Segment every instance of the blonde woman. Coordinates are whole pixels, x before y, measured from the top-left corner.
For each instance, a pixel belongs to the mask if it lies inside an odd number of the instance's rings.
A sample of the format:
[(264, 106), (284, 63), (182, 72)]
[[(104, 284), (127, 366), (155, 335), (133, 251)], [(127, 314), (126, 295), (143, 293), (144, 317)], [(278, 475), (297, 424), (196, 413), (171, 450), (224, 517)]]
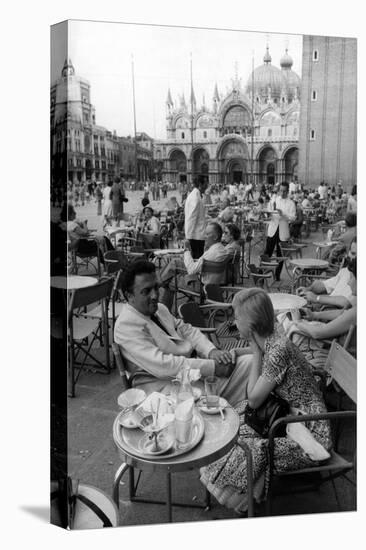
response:
[[(241, 337), (250, 341), (250, 347), (235, 350), (235, 358), (244, 354), (252, 354), (251, 366), (247, 387), (247, 396), (243, 395), (243, 401), (236, 407), (241, 417), (240, 437), (244, 439), (252, 452), (253, 462), (254, 496), (257, 501), (265, 500), (267, 490), (268, 470), (267, 453), (268, 439), (264, 439), (251, 428), (245, 424), (243, 412), (247, 404), (255, 410), (262, 405), (272, 391), (288, 402), (291, 412), (298, 411), (307, 414), (326, 413), (325, 405), (308, 363), (296, 347), (284, 334), (277, 331), (273, 307), (270, 298), (264, 290), (255, 288), (243, 290), (236, 294), (233, 301), (236, 322)], [(244, 452), (237, 445), (227, 456), (204, 468), (201, 469), (201, 481), (219, 502), (239, 513), (245, 512), (247, 508), (247, 464)], [(283, 470), (300, 468), (314, 463), (298, 443), (287, 437), (277, 437), (275, 444), (275, 465)], [(326, 421), (308, 422), (307, 427), (314, 439), (326, 449), (331, 446), (329, 426)]]

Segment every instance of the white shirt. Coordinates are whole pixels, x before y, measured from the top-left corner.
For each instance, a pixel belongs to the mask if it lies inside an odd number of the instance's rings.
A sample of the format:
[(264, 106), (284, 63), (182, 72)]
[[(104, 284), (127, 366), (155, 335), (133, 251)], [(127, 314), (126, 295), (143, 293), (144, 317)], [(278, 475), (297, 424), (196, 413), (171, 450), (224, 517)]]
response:
[[(193, 259), (190, 251), (186, 250), (184, 253), (184, 263), (188, 273), (189, 274), (201, 273), (203, 262), (205, 260), (216, 262), (220, 262), (225, 260), (229, 255), (223, 244), (221, 242), (213, 244), (209, 249), (207, 249), (204, 253), (197, 261)], [(210, 280), (213, 274), (216, 278), (216, 274), (207, 273), (202, 275), (202, 283), (207, 284), (214, 281)]]
[(276, 196), (271, 202), (273, 206), (275, 201), (276, 205), (276, 208), (281, 210), (282, 212), (281, 216), (275, 213), (272, 216), (270, 222), (268, 226), (268, 236), (273, 237), (279, 226), (279, 237), (280, 241), (287, 241), (290, 237), (289, 227), (289, 223), (295, 221), (296, 217), (296, 208), (295, 204), (292, 199), (286, 198), (284, 199), (278, 196)]
[(351, 286), (353, 284), (355, 284), (355, 278), (353, 274), (346, 268), (342, 268), (335, 277), (322, 281), (326, 289), (328, 295), (333, 296), (342, 296), (349, 300), (353, 294)]
[(185, 235), (187, 239), (201, 240), (205, 240), (205, 230), (206, 224), (204, 203), (201, 197), (200, 191), (195, 187), (188, 196), (185, 203)]
[(297, 184), (294, 182), (290, 182), (289, 185), (289, 193), (291, 194), (296, 192), (297, 190)]

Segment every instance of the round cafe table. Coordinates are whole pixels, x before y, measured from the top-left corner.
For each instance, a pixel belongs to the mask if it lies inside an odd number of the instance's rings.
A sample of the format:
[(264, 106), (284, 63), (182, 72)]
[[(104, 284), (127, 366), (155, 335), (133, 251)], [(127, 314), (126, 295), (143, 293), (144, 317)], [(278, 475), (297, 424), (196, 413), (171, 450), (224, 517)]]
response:
[(67, 277), (63, 276), (55, 276), (51, 277), (51, 287), (59, 289), (67, 290), (71, 291), (76, 289), (85, 288), (97, 284), (98, 280), (97, 278), (88, 276), (82, 276), (72, 275)]
[[(173, 504), (171, 498), (171, 473), (193, 470), (202, 467), (222, 457), (232, 448), (238, 436), (239, 428), (239, 414), (229, 405), (224, 408), (225, 421), (220, 414), (212, 415), (201, 413), (204, 424), (204, 436), (195, 447), (183, 454), (171, 458), (162, 456), (158, 460), (156, 456), (151, 460), (147, 457), (135, 456), (127, 447), (124, 441), (123, 433), (126, 429), (121, 426), (117, 416), (113, 425), (113, 438), (119, 455), (123, 462), (115, 475), (113, 496), (115, 503), (119, 506), (119, 484), (124, 473), (129, 469), (130, 479), (130, 500), (140, 500), (135, 496), (134, 477), (134, 468), (151, 473), (162, 472), (166, 475), (166, 505), (168, 522), (172, 522), (172, 508)], [(147, 501), (145, 498), (139, 501), (163, 504), (161, 502)]]
[(324, 270), (329, 266), (329, 262), (327, 261), (316, 258), (299, 258), (295, 259), (289, 259), (289, 263), (295, 267), (301, 270)]
[(153, 254), (158, 261), (159, 266), (159, 270), (161, 267), (161, 263), (163, 259), (169, 261), (169, 258), (174, 256), (178, 256), (184, 254), (184, 249), (182, 248), (172, 248), (170, 249), (155, 249), (153, 250)]
[(289, 311), (296, 312), (302, 307), (306, 305), (307, 301), (302, 297), (295, 295), (284, 293), (269, 293), (269, 296), (276, 314)]

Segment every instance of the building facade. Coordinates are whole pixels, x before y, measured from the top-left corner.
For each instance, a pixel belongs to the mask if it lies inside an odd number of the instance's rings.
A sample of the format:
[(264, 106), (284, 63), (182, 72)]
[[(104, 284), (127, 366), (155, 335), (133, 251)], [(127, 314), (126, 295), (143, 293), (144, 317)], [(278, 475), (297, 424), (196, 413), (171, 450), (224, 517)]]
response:
[(302, 83), (301, 93), (302, 105), (300, 118), (299, 159), (299, 178), (306, 186), (315, 187), (323, 180), (333, 187), (339, 180), (348, 191), (357, 181), (357, 44), (356, 39), (348, 38), (313, 36), (303, 36)]
[(68, 181), (75, 183), (79, 182), (94, 181), (106, 182), (115, 176), (119, 176), (144, 181), (151, 178), (153, 171), (153, 141), (147, 134), (141, 133), (142, 139), (134, 139), (130, 137), (119, 137), (116, 133), (96, 124), (95, 107), (91, 104), (90, 95), (90, 83), (85, 79), (76, 75), (72, 63), (69, 58), (64, 64), (60, 77), (51, 87), (51, 177), (53, 185), (63, 185)]
[(301, 82), (300, 78), (292, 69), (293, 61), (286, 51), (280, 62), (280, 68), (273, 66), (268, 47), (262, 65), (256, 68), (249, 77), (246, 86), (242, 85), (237, 73), (231, 84), (231, 91), (224, 96), (220, 94), (216, 84), (210, 109), (204, 103), (198, 108), (192, 85), (189, 106), (183, 94), (175, 104), (169, 89), (166, 103), (167, 139), (155, 141), (154, 155), (156, 172), (159, 179), (176, 183), (183, 181), (191, 182), (193, 178), (206, 180), (213, 185), (252, 180), (256, 184), (266, 183), (273, 184), (285, 179), (297, 181)]

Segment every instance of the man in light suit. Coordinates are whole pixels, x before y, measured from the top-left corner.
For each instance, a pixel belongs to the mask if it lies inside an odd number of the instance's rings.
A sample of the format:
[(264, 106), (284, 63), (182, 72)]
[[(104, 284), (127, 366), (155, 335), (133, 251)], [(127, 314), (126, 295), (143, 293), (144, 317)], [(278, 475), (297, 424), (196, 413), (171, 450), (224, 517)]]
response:
[(204, 250), (206, 218), (205, 213), (205, 207), (202, 197), (208, 184), (204, 183), (199, 183), (196, 179), (193, 184), (193, 188), (187, 197), (184, 208), (185, 220), (184, 230), (186, 239), (189, 239), (193, 258), (196, 259), (203, 255)]
[[(264, 254), (271, 257), (275, 248), (278, 257), (282, 257), (282, 253), (280, 243), (288, 241), (290, 237), (289, 223), (295, 221), (296, 217), (296, 207), (294, 201), (288, 198), (289, 188), (289, 184), (286, 182), (282, 182), (280, 186), (279, 195), (275, 195), (271, 205), (274, 211), (272, 214), (268, 229), (266, 247)], [(276, 280), (280, 280), (280, 276), (283, 264), (281, 261), (275, 272)]]
[[(219, 350), (197, 329), (179, 319), (175, 318), (163, 304), (159, 303), (159, 284), (154, 264), (143, 260), (138, 260), (129, 265), (122, 277), (122, 288), (126, 301), (123, 305), (114, 330), (114, 340), (120, 347), (130, 373), (132, 386), (143, 388), (148, 394), (155, 390), (169, 395), (171, 387), (170, 381), (175, 378), (184, 366), (200, 370), (201, 378), (197, 383), (198, 387), (203, 388), (203, 377), (214, 374), (219, 377), (219, 393), (233, 405), (246, 398), (246, 389), (252, 355), (242, 355), (233, 365), (232, 356), (229, 352)], [(192, 352), (196, 352), (196, 357), (192, 357)]]

